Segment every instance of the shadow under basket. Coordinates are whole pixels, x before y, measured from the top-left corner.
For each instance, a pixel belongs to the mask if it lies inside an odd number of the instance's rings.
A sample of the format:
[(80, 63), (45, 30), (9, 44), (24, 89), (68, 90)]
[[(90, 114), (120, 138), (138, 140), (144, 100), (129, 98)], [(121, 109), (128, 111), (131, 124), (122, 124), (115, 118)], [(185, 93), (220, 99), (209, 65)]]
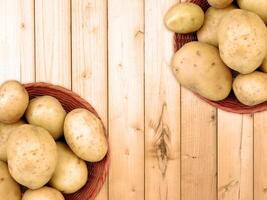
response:
[[(229, 112), (244, 114), (250, 114), (267, 110), (267, 102), (265, 102), (261, 104), (253, 106), (247, 106), (239, 102), (233, 93), (233, 91), (232, 90), (230, 94), (225, 100), (216, 102), (214, 101), (209, 100), (197, 94), (196, 95), (201, 99), (215, 107)], [(197, 41), (197, 38), (196, 33), (192, 33), (188, 34), (175, 34), (174, 41), (174, 47), (175, 51), (179, 50), (183, 45), (189, 42), (193, 41)], [(205, 12), (210, 6), (207, 1), (208, 0), (190, 0), (192, 1), (188, 1), (199, 5)]]
[[(69, 112), (74, 109), (79, 108), (84, 108), (88, 110), (93, 113), (100, 119), (97, 113), (93, 107), (89, 103), (73, 92), (60, 86), (56, 86), (51, 84), (45, 83), (32, 83), (24, 85), (29, 94), (30, 98), (31, 99), (38, 96), (49, 95), (54, 97), (58, 99), (66, 111)], [(110, 161), (109, 151), (108, 153), (102, 161), (94, 163), (87, 162), (88, 172), (89, 172), (88, 176), (88, 180), (85, 186), (77, 192), (72, 194), (64, 195), (66, 200), (93, 200), (97, 195), (101, 189), (105, 181), (108, 172)]]

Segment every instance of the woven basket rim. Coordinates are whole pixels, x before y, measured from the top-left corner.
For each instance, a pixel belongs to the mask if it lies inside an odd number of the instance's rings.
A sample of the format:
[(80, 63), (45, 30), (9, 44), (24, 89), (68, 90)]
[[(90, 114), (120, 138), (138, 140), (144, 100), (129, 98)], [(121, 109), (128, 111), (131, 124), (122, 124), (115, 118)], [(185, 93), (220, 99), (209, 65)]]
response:
[[(102, 120), (99, 115), (91, 104), (75, 92), (62, 86), (44, 82), (33, 82), (29, 83), (24, 83), (23, 85), (26, 89), (29, 88), (37, 88), (50, 89), (60, 91), (70, 96), (78, 102), (83, 105), (83, 107), (92, 112), (98, 117), (103, 125), (105, 131), (105, 135), (108, 141), (108, 139), (108, 132)], [(107, 178), (111, 160), (110, 157), (110, 148), (109, 141), (108, 143), (108, 151), (105, 157), (104, 168), (102, 175), (98, 180), (97, 185), (98, 186), (94, 188), (94, 192), (90, 197), (89, 196), (90, 200), (96, 199), (95, 198), (102, 188)], [(63, 196), (71, 196), (66, 194)], [(88, 164), (91, 162), (85, 162)], [(93, 164), (95, 163), (90, 163)]]

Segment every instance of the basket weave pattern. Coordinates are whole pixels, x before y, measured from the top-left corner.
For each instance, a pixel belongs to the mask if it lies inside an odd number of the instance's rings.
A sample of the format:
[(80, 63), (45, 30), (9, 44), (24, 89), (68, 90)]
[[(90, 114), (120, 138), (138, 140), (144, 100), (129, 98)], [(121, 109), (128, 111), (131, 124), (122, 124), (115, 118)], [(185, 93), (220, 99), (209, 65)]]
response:
[[(98, 114), (91, 105), (79, 96), (71, 91), (62, 87), (46, 83), (32, 83), (24, 85), (28, 92), (31, 99), (38, 96), (49, 95), (54, 97), (58, 99), (61, 103), (65, 110), (68, 112), (76, 108), (85, 108), (93, 113), (99, 118)], [(110, 157), (109, 152), (102, 161), (95, 163), (87, 163), (88, 171), (89, 171), (88, 180), (86, 184), (82, 189), (77, 192), (73, 194), (68, 195), (64, 195), (66, 200), (93, 200), (101, 189), (105, 181), (108, 171), (110, 161)]]
[[(225, 100), (217, 102), (212, 101), (198, 95), (201, 99), (217, 108), (230, 112), (244, 114), (251, 114), (257, 112), (263, 111), (267, 109), (267, 102), (254, 106), (247, 106), (240, 103), (234, 95), (232, 91), (231, 94)], [(188, 34), (175, 34), (174, 41), (174, 47), (175, 51), (179, 50), (183, 45), (187, 43), (192, 41), (196, 41), (197, 39), (196, 33), (192, 33)], [(210, 7), (207, 1), (208, 0), (192, 0), (188, 2), (192, 2), (197, 4), (205, 11)]]

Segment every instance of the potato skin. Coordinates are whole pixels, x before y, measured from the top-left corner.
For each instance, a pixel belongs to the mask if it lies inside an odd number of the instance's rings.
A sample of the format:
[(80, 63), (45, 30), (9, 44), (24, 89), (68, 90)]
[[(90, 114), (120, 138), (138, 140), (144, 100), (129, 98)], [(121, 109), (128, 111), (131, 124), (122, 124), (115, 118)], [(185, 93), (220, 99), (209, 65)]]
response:
[(226, 65), (242, 74), (247, 74), (252, 72), (256, 70), (262, 63), (267, 51), (267, 30), (262, 20), (255, 14), (251, 12), (239, 9), (235, 9), (226, 14), (222, 20), (219, 26), (218, 33), (219, 46), (220, 54), (222, 59)]
[(41, 187), (45, 185), (50, 179), (55, 170), (57, 161), (57, 153), (56, 144), (51, 135), (43, 128), (32, 125), (25, 124), (20, 126), (13, 131), (8, 140), (7, 149), (7, 154), (8, 164), (9, 170), (13, 178), (19, 183), (31, 189), (36, 189)]
[(57, 190), (53, 188), (45, 186), (39, 189), (33, 190), (27, 190), (24, 194), (22, 198), (22, 200), (65, 200), (64, 196)]
[(54, 139), (57, 139), (63, 135), (63, 131), (64, 121), (66, 114), (66, 112), (59, 101), (55, 98), (51, 96), (40, 96), (42, 97), (37, 97), (30, 101), (30, 103), (27, 109), (25, 114), (27, 121), (31, 124), (45, 128), (52, 135)]
[(199, 42), (189, 42), (176, 52), (173, 58), (172, 64), (174, 73), (176, 78), (181, 84), (181, 85), (202, 96), (208, 99), (215, 101), (219, 101), (225, 99), (229, 94), (231, 90), (232, 82), (232, 77), (230, 69), (224, 64), (220, 58), (218, 49), (211, 45), (205, 43)]
[(218, 45), (218, 40), (217, 33), (219, 24), (224, 15), (230, 11), (237, 8), (236, 7), (232, 5), (223, 9), (219, 9), (212, 7), (211, 7), (207, 10), (205, 14), (205, 18), (204, 23), (200, 30), (198, 30), (197, 35), (198, 41), (207, 43), (213, 45), (217, 47)]
[(266, 73), (267, 73), (267, 56), (266, 56), (260, 68), (261, 70), (262, 71)]
[(5, 123), (14, 123), (18, 121), (23, 115), (28, 105), (29, 101), (29, 96), (25, 88), (17, 81), (5, 81), (0, 87), (0, 122)]
[(217, 8), (224, 8), (230, 5), (233, 1), (234, 0), (208, 0), (208, 2), (212, 7)]
[(261, 17), (264, 22), (267, 23), (267, 1), (265, 0), (237, 0), (237, 2), (240, 8), (246, 10), (253, 12)]
[(22, 120), (21, 120), (17, 122), (12, 124), (5, 124), (0, 122), (0, 160), (5, 161), (7, 161), (7, 154), (6, 150), (7, 144), (8, 139), (13, 130), (23, 124), (25, 124), (26, 123)]
[(233, 83), (233, 89), (236, 96), (239, 101), (244, 104), (249, 106), (253, 106), (261, 103), (267, 100), (267, 74), (266, 74), (262, 72), (256, 71), (249, 74), (243, 75), (241, 74), (237, 76)]
[(21, 193), (19, 184), (16, 183), (11, 176), (8, 170), (7, 164), (5, 162), (1, 161), (0, 162), (0, 199), (3, 200), (20, 200), (21, 198)]
[(96, 162), (102, 160), (106, 154), (108, 149), (108, 145), (103, 125), (99, 119), (92, 113), (85, 109), (79, 108), (81, 109), (75, 109), (67, 114), (64, 125), (64, 135), (67, 143), (71, 149), (77, 156), (86, 161), (91, 162)]
[(77, 191), (83, 187), (86, 184), (88, 176), (88, 172), (86, 163), (72, 152), (67, 145), (61, 142), (57, 142), (58, 159), (58, 163), (57, 164), (56, 169), (49, 183), (52, 187), (57, 189), (62, 192), (68, 194), (73, 193)]
[(197, 5), (193, 3), (178, 3), (169, 9), (165, 16), (164, 20), (166, 25), (168, 29), (174, 32), (183, 34), (197, 31), (203, 24), (204, 20), (204, 13), (202, 9)]

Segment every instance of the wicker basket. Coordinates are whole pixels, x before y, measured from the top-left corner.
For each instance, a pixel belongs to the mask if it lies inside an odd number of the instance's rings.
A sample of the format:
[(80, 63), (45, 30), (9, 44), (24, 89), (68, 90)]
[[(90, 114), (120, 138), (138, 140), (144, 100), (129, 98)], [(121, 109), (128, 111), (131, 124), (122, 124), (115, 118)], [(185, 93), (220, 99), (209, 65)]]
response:
[[(266, 110), (267, 108), (267, 102), (254, 106), (247, 106), (240, 103), (234, 95), (232, 91), (228, 98), (222, 101), (217, 102), (211, 101), (198, 95), (203, 100), (217, 108), (219, 108), (223, 110), (236, 113), (249, 114)], [(196, 33), (191, 33), (193, 34), (175, 34), (175, 51), (176, 51), (181, 48), (184, 44), (191, 41), (195, 41), (197, 40)], [(197, 4), (205, 11), (210, 7), (207, 1), (208, 0), (191, 0), (190, 2), (196, 3)]]
[[(79, 96), (71, 91), (62, 87), (46, 83), (32, 83), (24, 85), (27, 90), (29, 94), (31, 99), (35, 97), (45, 95), (49, 95), (57, 98), (61, 103), (66, 111), (68, 112), (76, 108), (84, 108), (94, 113), (98, 117), (98, 115), (92, 106), (87, 102)], [(102, 161), (95, 163), (87, 163), (88, 169), (89, 170), (88, 181), (84, 187), (76, 193), (68, 195), (64, 195), (66, 200), (93, 200), (101, 189), (105, 181), (108, 171), (110, 160), (109, 152)]]

